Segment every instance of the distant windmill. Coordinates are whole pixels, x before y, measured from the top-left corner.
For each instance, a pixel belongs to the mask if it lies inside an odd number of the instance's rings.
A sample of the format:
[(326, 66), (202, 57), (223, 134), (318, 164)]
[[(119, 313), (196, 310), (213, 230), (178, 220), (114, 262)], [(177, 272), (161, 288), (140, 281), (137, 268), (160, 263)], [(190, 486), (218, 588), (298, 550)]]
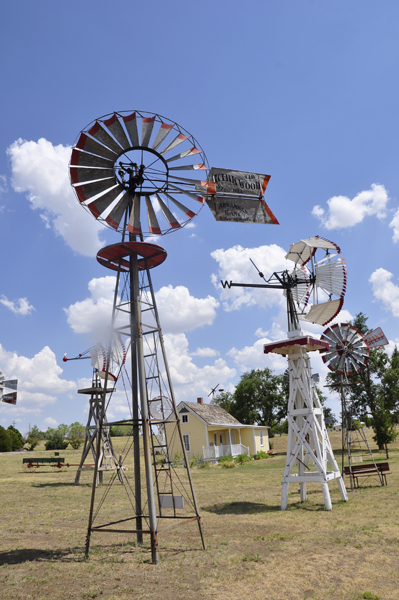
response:
[[(17, 399), (17, 391), (18, 380), (16, 379), (10, 380), (6, 380), (2, 372), (0, 370), (0, 399), (1, 401), (9, 404), (16, 405)], [(4, 388), (10, 389), (15, 391), (4, 394)]]
[[(212, 396), (212, 401), (214, 398), (215, 392), (220, 384), (219, 382), (211, 391), (208, 395), (208, 397)], [(217, 391), (222, 392), (225, 390), (221, 388)]]

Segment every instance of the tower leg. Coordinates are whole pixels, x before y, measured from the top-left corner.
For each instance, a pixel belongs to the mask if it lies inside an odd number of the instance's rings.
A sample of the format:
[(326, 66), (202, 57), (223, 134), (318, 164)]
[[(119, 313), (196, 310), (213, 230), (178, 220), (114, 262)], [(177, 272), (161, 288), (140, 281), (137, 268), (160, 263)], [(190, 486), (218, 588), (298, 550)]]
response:
[(326, 510), (332, 510), (332, 506), (328, 483), (322, 483), (321, 486)]
[(286, 510), (288, 505), (289, 484), (284, 482), (282, 483), (281, 496), (281, 510)]
[(300, 485), (300, 492), (301, 502), (305, 502), (307, 499), (307, 493), (306, 486), (306, 482), (301, 482)]

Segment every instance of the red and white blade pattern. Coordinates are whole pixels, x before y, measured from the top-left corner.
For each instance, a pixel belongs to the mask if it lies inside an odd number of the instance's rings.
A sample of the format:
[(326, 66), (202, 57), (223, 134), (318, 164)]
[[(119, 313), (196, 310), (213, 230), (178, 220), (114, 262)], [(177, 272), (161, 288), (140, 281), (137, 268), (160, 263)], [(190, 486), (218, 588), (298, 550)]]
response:
[(335, 324), (323, 332), (320, 340), (328, 342), (331, 350), (322, 355), (323, 362), (327, 365), (330, 370), (335, 371), (341, 375), (345, 374), (350, 375), (354, 373), (358, 373), (366, 364), (369, 353), (368, 347), (363, 335), (354, 327), (348, 324)]
[[(125, 228), (134, 235), (161, 235), (181, 228), (192, 219), (199, 210), (198, 203), (204, 205), (204, 197), (200, 194), (206, 177), (207, 165), (206, 156), (196, 140), (176, 123), (158, 115), (139, 111), (112, 113), (96, 120), (80, 133), (76, 144), (72, 151), (70, 165), (70, 178), (79, 202), (91, 212), (95, 218), (121, 233)], [(179, 171), (194, 171), (191, 178), (179, 177)], [(170, 151), (180, 146), (177, 155)], [(186, 196), (186, 202), (179, 202), (182, 196)], [(133, 179), (139, 174), (138, 183)], [(198, 161), (193, 164), (192, 156)], [(145, 210), (140, 206), (145, 203)]]

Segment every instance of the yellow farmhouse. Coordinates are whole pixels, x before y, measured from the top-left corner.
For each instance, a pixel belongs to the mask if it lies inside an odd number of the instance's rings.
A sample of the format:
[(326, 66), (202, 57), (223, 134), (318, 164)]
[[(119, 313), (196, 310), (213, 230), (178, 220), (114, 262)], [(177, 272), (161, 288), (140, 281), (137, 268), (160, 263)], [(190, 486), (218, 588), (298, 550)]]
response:
[[(203, 399), (198, 398), (196, 403), (188, 402), (181, 402), (177, 408), (180, 420), (184, 444), (189, 459), (194, 458), (208, 460), (214, 460), (224, 456), (236, 456), (240, 454), (254, 455), (261, 450), (267, 452), (269, 448), (268, 426), (244, 425), (219, 406), (211, 404), (204, 404)], [(175, 451), (173, 441), (170, 450), (170, 455), (173, 460)], [(171, 425), (166, 425), (166, 436), (168, 436), (168, 429)]]

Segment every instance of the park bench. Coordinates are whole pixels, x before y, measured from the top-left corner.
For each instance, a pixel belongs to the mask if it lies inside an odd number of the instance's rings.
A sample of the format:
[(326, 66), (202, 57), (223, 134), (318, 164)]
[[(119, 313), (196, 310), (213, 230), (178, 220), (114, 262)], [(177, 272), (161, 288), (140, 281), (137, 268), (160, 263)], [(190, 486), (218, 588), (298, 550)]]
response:
[(23, 465), (26, 465), (29, 469), (33, 468), (37, 468), (44, 465), (49, 465), (53, 467), (61, 468), (66, 465), (62, 464), (65, 463), (65, 458), (61, 457), (44, 457), (42, 458), (23, 458)]
[[(381, 474), (382, 485), (387, 485), (386, 475), (391, 473), (389, 469), (389, 462), (382, 462), (380, 463), (376, 463), (376, 466), (370, 464), (352, 465), (351, 469), (355, 484), (359, 488), (359, 483), (358, 479), (362, 477), (380, 476)], [(350, 476), (350, 470), (349, 466), (344, 466), (344, 474)]]

